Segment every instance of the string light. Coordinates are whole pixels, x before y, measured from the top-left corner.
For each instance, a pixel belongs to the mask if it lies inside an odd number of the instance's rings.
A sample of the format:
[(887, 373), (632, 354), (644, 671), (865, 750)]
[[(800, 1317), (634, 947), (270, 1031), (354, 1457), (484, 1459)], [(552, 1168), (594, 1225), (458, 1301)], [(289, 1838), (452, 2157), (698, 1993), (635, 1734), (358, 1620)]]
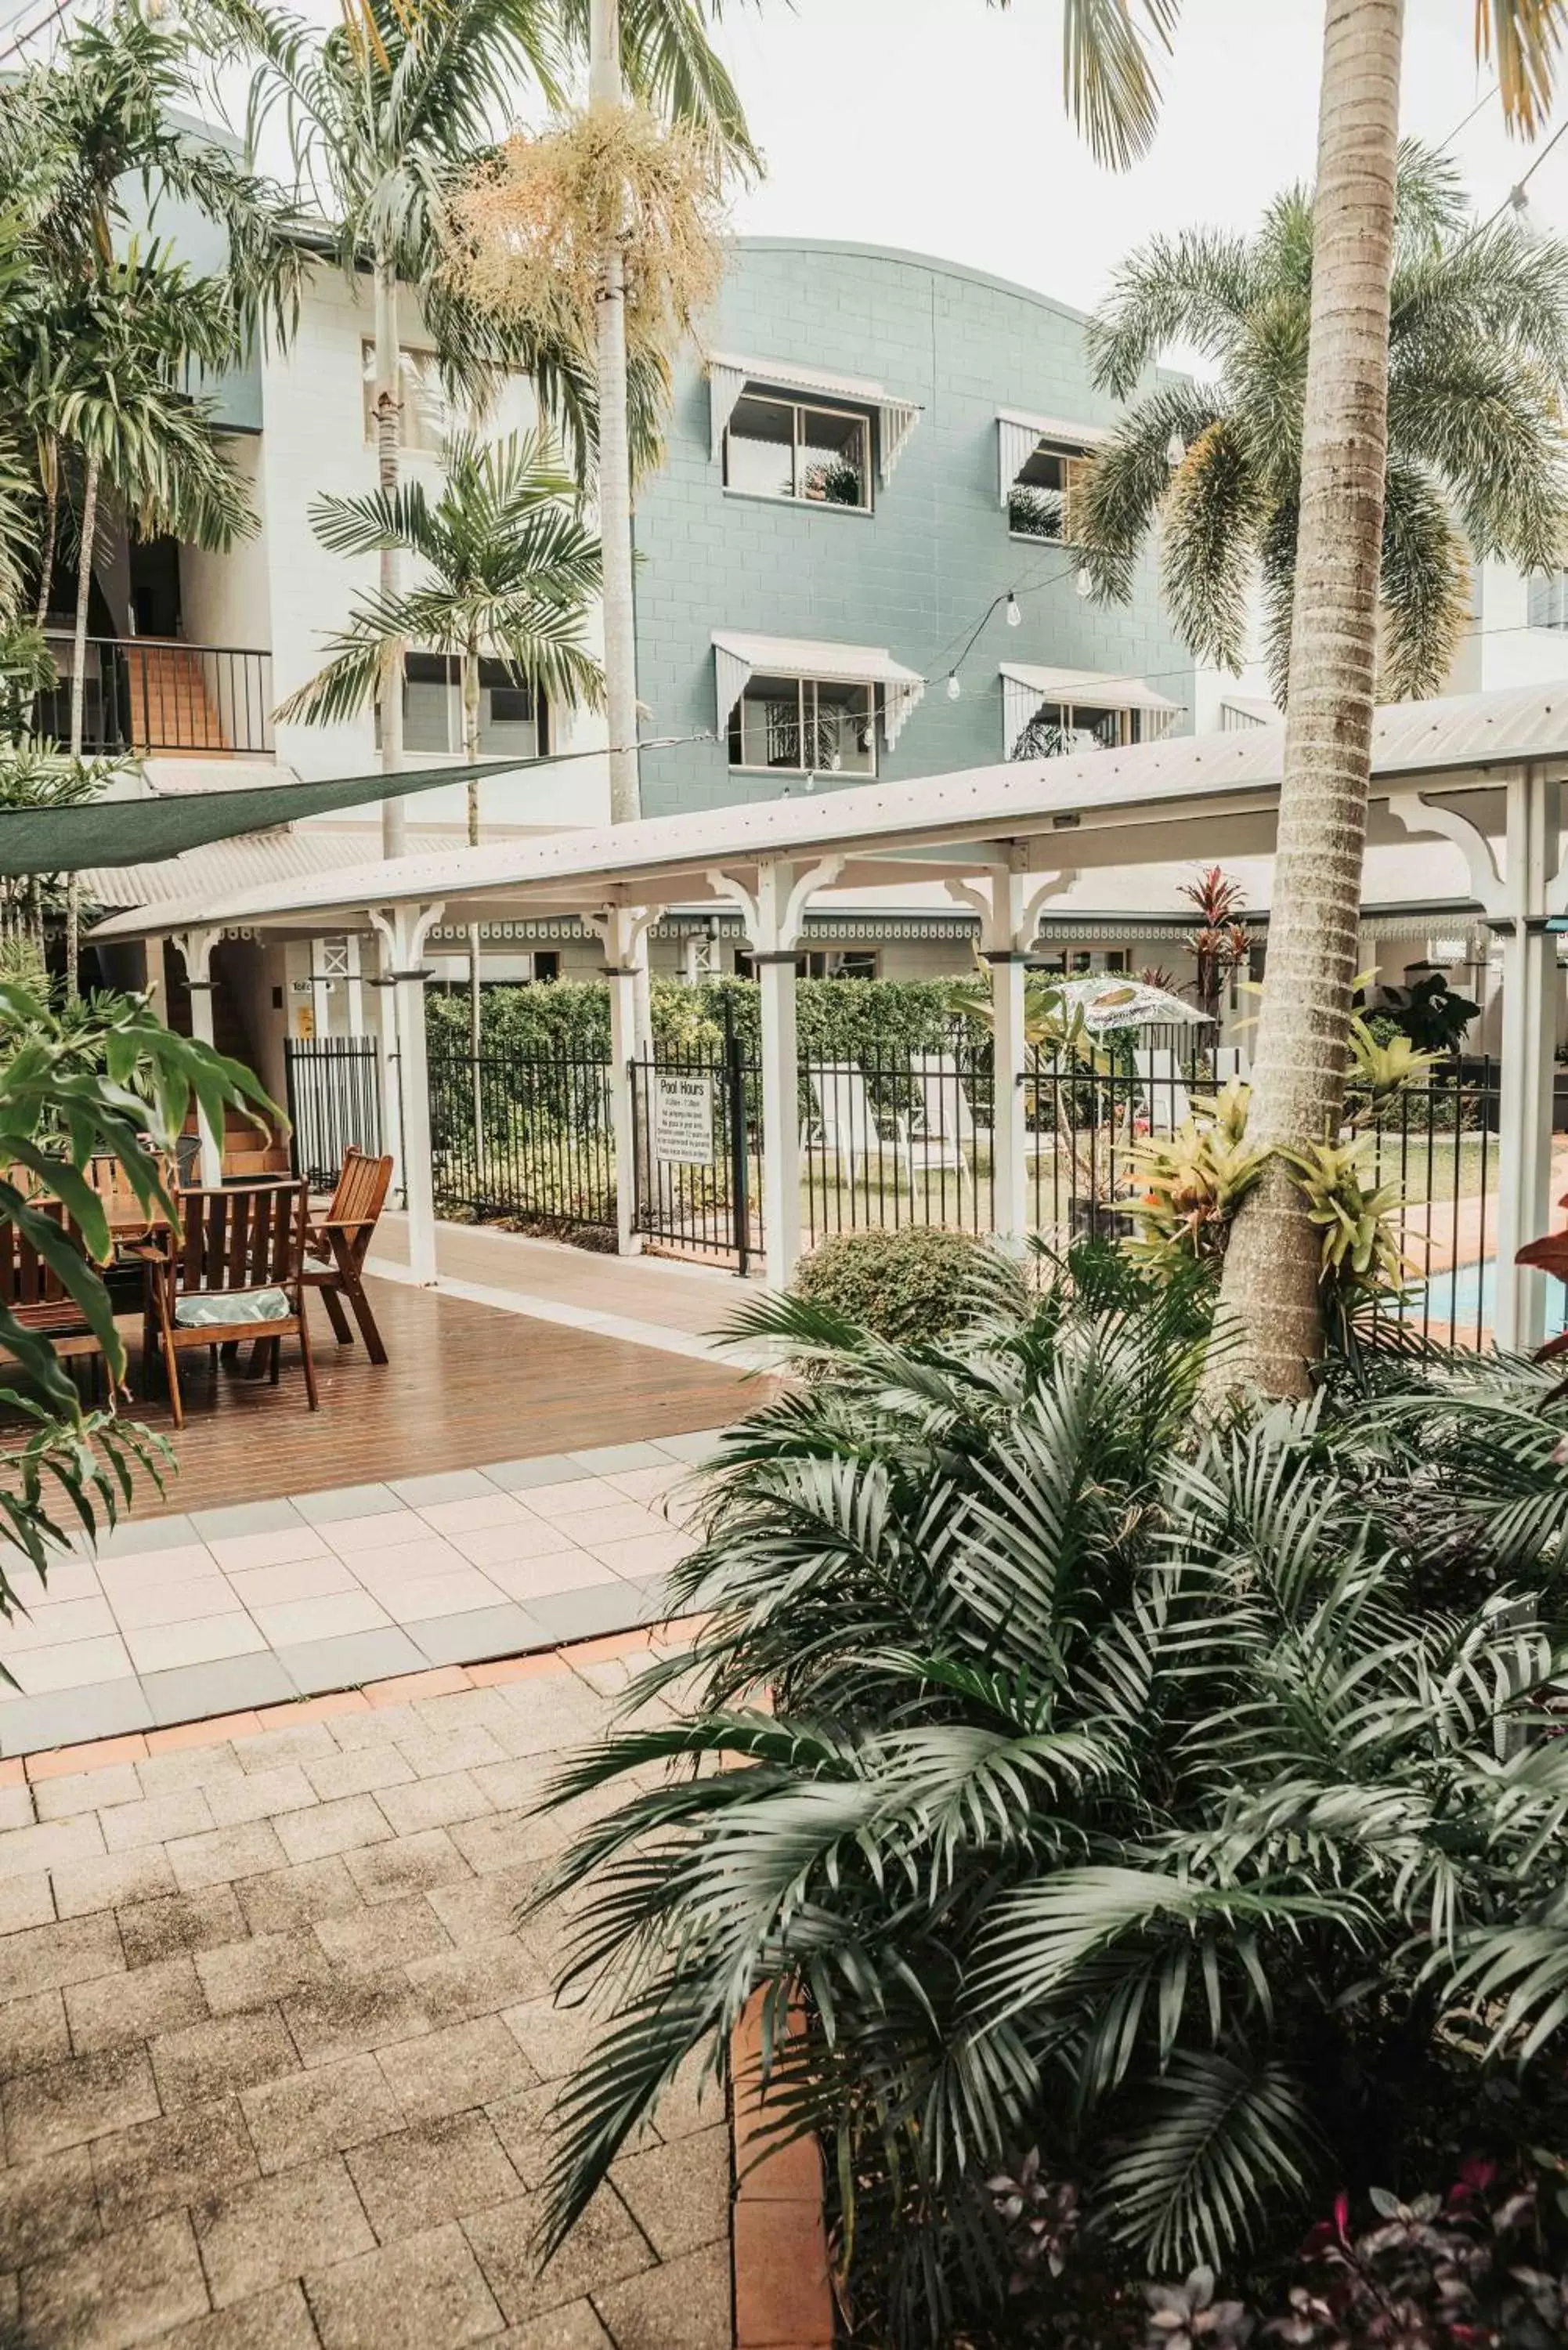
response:
[(1010, 590), (1007, 597), (1005, 610), (1006, 624), (1011, 628), (1016, 628), (1021, 625), (1023, 617), (1021, 608), (1014, 592)]
[(946, 683), (946, 693), (949, 701), (955, 702), (961, 697), (961, 684), (956, 669), (949, 672)]

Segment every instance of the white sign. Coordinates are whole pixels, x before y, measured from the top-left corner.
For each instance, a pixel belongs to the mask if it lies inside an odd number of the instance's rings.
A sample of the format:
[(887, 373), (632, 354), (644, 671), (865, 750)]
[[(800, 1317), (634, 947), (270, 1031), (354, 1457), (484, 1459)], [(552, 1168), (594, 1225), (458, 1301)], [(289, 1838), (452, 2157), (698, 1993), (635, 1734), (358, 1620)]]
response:
[(652, 1127), (655, 1157), (659, 1162), (706, 1166), (713, 1161), (713, 1115), (712, 1079), (705, 1076), (686, 1076), (655, 1072)]

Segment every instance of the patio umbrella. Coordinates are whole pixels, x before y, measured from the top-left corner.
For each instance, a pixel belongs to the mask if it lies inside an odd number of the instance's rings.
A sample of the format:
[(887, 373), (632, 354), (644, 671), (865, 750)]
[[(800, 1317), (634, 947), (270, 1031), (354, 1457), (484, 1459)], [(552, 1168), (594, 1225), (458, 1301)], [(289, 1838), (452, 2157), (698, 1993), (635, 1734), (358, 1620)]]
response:
[(1061, 983), (1057, 990), (1067, 1015), (1081, 1012), (1085, 1027), (1094, 1032), (1178, 1024), (1210, 1024), (1208, 1015), (1166, 989), (1111, 972), (1095, 973)]

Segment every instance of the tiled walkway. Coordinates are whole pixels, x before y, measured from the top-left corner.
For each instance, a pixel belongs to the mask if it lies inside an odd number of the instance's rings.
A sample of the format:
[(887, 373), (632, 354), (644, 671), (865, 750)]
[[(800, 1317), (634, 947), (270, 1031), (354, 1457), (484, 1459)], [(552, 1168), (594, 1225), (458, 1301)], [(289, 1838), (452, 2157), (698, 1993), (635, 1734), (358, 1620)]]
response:
[(0, 1649), (19, 1687), (0, 1698), (0, 1753), (16, 1754), (285, 1701), (426, 1668), (540, 1650), (655, 1620), (664, 1612), (664, 1575), (691, 1543), (680, 1528), (680, 1492), (691, 1463), (712, 1451), (714, 1431), (511, 1461), (134, 1522), (108, 1535), (98, 1555), (62, 1557), (41, 1592), (26, 1568), (16, 1578), (30, 1614), (0, 1629)]
[(40, 2350), (723, 2350), (730, 2342), (729, 2135), (718, 2093), (680, 2090), (542, 2276), (534, 2257), (552, 2085), (577, 2061), (586, 2026), (549, 1998), (564, 1938), (558, 1918), (516, 1927), (516, 1912), (566, 1831), (528, 1813), (562, 1752), (599, 1735), (626, 1665), (579, 1653), (575, 1659), (480, 1667), (453, 1695), (387, 1688), (296, 1708), (286, 1726), (136, 1736), (82, 1773), (65, 1756), (0, 1773), (0, 2340)]

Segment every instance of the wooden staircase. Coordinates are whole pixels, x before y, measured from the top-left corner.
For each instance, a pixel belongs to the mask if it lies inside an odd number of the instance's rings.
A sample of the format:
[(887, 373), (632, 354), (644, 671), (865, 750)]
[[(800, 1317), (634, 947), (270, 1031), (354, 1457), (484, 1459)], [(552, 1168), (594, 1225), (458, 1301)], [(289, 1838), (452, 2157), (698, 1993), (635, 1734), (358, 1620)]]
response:
[(200, 650), (173, 639), (135, 639), (120, 649), (126, 674), (131, 747), (136, 751), (220, 753), (230, 749), (220, 715), (209, 694)]
[[(240, 1111), (231, 1107), (226, 1109), (222, 1140), (224, 1178), (238, 1180), (288, 1175), (292, 1169), (287, 1141), (277, 1131), (262, 1131)], [(254, 1054), (234, 999), (220, 970), (215, 969), (213, 1004), (214, 1047), (220, 1052), (254, 1069)], [(165, 985), (169, 1024), (179, 1034), (192, 1035), (191, 997), (180, 956), (171, 950), (165, 959)], [(194, 1136), (200, 1128), (194, 1109), (186, 1118), (184, 1133)]]

